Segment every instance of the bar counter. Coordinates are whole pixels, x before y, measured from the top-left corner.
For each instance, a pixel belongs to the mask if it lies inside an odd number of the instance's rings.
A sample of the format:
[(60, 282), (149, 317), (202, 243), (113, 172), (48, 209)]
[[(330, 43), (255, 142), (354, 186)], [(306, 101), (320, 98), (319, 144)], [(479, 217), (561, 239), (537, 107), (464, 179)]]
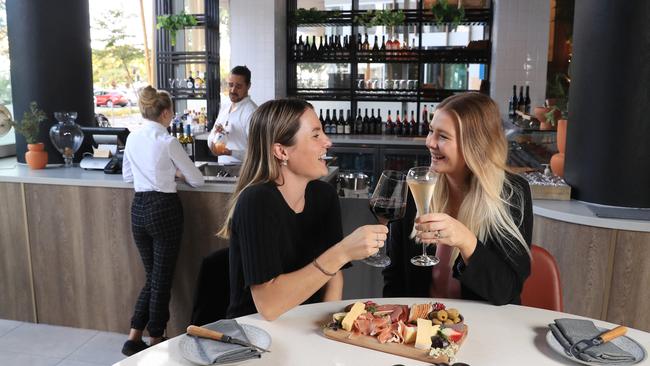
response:
[[(15, 159), (1, 159), (0, 164), (0, 200), (6, 209), (0, 210), (0, 291), (0, 318), (120, 332), (128, 331), (130, 313), (144, 278), (139, 256), (131, 238), (130, 207), (134, 192), (131, 184), (123, 182), (120, 175), (107, 175), (100, 171), (87, 171), (77, 168), (50, 168), (36, 171), (15, 163)], [(556, 257), (560, 269), (566, 312), (627, 325), (650, 332), (650, 297), (647, 290), (650, 284), (650, 222), (597, 218), (579, 201), (538, 201), (534, 201), (535, 222), (532, 242), (547, 249)], [(169, 335), (180, 334), (189, 321), (195, 284), (201, 259), (216, 249), (226, 247), (229, 243), (214, 236), (224, 219), (225, 208), (234, 185), (209, 183), (197, 190), (179, 182), (178, 191), (184, 206), (185, 224), (183, 241), (173, 286)], [(381, 274), (360, 263), (346, 271), (346, 297), (381, 296)], [(360, 199), (341, 199), (344, 234), (362, 224), (374, 222), (367, 208), (367, 202)], [(333, 168), (330, 178), (337, 174)]]

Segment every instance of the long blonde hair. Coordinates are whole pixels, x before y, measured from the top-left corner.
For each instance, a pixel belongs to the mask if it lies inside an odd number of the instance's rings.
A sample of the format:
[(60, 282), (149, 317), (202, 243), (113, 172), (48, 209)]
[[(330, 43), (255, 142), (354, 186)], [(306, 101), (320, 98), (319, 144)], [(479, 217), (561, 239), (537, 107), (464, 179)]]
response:
[(251, 118), (248, 141), (248, 148), (236, 187), (230, 200), (225, 221), (217, 235), (225, 239), (229, 239), (231, 232), (231, 224), (234, 211), (241, 192), (250, 186), (275, 181), (281, 176), (280, 163), (273, 154), (273, 144), (278, 143), (285, 146), (291, 146), (295, 144), (295, 136), (300, 127), (300, 118), (307, 108), (312, 108), (311, 104), (301, 100), (293, 99), (282, 99), (269, 101), (261, 105), (253, 114)]
[[(436, 112), (445, 111), (451, 115), (458, 127), (460, 134), (460, 149), (470, 173), (468, 190), (465, 194), (456, 218), (475, 234), (479, 240), (495, 239), (498, 244), (506, 255), (513, 250), (518, 253), (527, 252), (530, 256), (530, 250), (518, 227), (523, 219), (524, 202), (522, 192), (514, 187), (506, 177), (507, 142), (502, 127), (498, 106), (489, 96), (475, 92), (456, 94), (446, 99), (437, 106)], [(432, 202), (437, 211), (449, 213), (449, 185), (445, 175), (442, 174), (436, 185)], [(511, 212), (511, 207), (518, 213), (516, 223)], [(511, 202), (518, 203), (515, 208)]]

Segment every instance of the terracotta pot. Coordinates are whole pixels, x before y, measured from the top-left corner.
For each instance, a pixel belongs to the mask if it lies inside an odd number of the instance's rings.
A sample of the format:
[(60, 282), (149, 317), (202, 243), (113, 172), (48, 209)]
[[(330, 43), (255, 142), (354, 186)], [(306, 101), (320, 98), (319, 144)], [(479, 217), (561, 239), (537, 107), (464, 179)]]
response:
[(563, 154), (567, 151), (565, 151), (566, 145), (566, 140), (567, 120), (565, 119), (560, 119), (559, 121), (558, 119), (557, 132), (557, 147), (559, 152)]
[(25, 159), (28, 165), (32, 169), (41, 169), (45, 168), (48, 162), (48, 153), (44, 149), (44, 143), (36, 143), (34, 144), (27, 144), (28, 150), (25, 154)]
[(563, 177), (564, 173), (565, 153), (556, 153), (551, 157), (550, 164), (551, 169), (553, 173), (554, 174), (558, 176)]

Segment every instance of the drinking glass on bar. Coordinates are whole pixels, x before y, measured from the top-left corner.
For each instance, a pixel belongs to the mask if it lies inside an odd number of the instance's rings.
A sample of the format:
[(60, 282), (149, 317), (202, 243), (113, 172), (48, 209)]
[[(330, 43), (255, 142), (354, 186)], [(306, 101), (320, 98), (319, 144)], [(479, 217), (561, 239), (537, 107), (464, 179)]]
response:
[[(419, 216), (429, 213), (433, 211), (431, 207), (433, 194), (436, 182), (439, 175), (428, 166), (413, 167), (408, 171), (406, 181), (416, 204), (417, 210)], [(433, 266), (439, 263), (439, 260), (436, 256), (428, 255), (426, 251), (427, 244), (422, 243), (423, 249), (423, 254), (411, 258), (411, 263), (417, 266)]]
[[(390, 238), (390, 222), (403, 218), (406, 210), (407, 194), (406, 176), (399, 171), (385, 170), (382, 173), (370, 200), (370, 209), (380, 223), (388, 226), (389, 231), (387, 237)], [(366, 264), (377, 267), (387, 267), (391, 262), (390, 258), (385, 253), (385, 245), (377, 253), (362, 260)]]

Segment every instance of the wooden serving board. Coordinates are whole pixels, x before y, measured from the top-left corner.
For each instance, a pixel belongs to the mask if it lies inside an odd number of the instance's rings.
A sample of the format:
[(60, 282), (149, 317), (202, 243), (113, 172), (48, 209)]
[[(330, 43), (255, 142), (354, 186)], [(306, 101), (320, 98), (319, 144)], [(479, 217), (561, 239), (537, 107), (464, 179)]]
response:
[[(430, 363), (449, 363), (448, 357), (444, 355), (436, 358), (429, 355), (429, 350), (422, 350), (415, 348), (413, 344), (385, 343), (383, 344), (378, 341), (376, 337), (364, 335), (354, 335), (350, 338), (351, 332), (340, 329), (336, 330), (326, 327), (323, 330), (324, 335), (329, 338), (338, 341), (358, 346), (409, 358)], [(458, 345), (461, 346), (468, 334), (468, 328), (466, 324), (463, 327), (463, 335)]]

